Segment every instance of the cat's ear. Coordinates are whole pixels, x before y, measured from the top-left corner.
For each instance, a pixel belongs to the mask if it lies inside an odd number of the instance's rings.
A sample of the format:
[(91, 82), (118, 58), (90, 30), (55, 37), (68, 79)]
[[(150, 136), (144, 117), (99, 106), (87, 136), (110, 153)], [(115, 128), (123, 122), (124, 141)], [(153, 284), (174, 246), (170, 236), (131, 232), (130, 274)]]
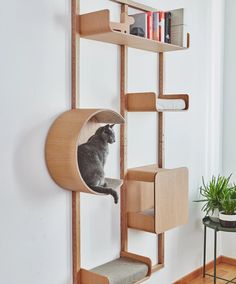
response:
[(103, 127), (102, 128), (103, 133), (104, 132), (108, 129), (109, 129), (110, 125), (108, 124), (107, 124)]
[(111, 128), (113, 128), (115, 124), (111, 124), (110, 127)]

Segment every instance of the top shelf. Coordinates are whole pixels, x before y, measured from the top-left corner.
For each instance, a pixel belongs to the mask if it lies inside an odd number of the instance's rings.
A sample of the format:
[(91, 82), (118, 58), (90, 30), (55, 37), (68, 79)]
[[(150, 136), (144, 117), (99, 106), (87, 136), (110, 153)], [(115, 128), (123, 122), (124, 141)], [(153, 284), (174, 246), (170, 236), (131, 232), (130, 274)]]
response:
[(162, 52), (166, 52), (182, 50), (188, 49), (187, 48), (171, 44), (163, 43), (158, 41), (152, 40), (129, 34), (119, 32), (112, 30), (110, 23), (110, 11), (106, 9), (104, 10), (98, 11), (77, 16), (78, 18), (77, 23), (80, 23), (77, 26), (77, 31), (83, 39), (84, 38), (99, 41), (106, 42), (114, 44), (123, 45), (134, 48), (153, 52), (157, 53)]

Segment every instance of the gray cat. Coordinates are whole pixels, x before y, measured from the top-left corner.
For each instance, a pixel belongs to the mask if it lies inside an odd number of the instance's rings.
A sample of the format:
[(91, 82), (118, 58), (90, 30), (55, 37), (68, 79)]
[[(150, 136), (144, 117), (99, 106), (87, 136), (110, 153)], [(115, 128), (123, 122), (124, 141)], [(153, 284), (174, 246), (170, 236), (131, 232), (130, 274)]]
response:
[(108, 143), (111, 144), (115, 142), (115, 134), (112, 128), (115, 124), (111, 125), (108, 124), (103, 127), (98, 128), (94, 135), (89, 138), (87, 142), (78, 146), (78, 150), (77, 155), (79, 169), (83, 179), (88, 186), (93, 190), (100, 193), (109, 194), (113, 196), (115, 203), (118, 203), (118, 195), (116, 191), (111, 188), (109, 188), (105, 182), (104, 167), (108, 153), (109, 153), (108, 147)]

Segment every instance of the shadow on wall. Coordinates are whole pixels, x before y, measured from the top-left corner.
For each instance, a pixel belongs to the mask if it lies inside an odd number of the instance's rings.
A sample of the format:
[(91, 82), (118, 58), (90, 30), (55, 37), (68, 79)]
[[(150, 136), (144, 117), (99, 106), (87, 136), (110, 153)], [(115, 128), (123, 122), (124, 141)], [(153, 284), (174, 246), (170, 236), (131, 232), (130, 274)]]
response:
[(22, 131), (19, 138), (16, 142), (16, 148), (15, 148), (13, 164), (15, 176), (19, 186), (19, 188), (26, 199), (30, 200), (45, 201), (51, 198), (55, 198), (55, 193), (62, 192), (58, 186), (54, 182), (49, 175), (45, 161), (45, 157), (44, 150), (47, 132), (51, 124), (51, 120), (47, 120), (41, 124), (36, 127)]

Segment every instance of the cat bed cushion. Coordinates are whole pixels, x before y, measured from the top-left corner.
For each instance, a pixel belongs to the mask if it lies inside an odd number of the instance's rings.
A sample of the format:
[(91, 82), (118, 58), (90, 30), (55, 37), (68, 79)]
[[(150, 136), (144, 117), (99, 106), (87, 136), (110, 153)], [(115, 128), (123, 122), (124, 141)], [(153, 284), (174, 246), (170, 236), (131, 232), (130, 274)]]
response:
[(141, 214), (148, 216), (154, 216), (154, 208), (150, 208), (152, 209), (148, 209), (146, 210), (141, 212)]
[(163, 111), (184, 110), (186, 108), (185, 101), (182, 99), (157, 99), (157, 107), (158, 111)]
[(148, 272), (148, 268), (147, 264), (129, 259), (129, 258), (122, 257), (120, 258), (112, 261), (97, 267), (91, 270), (91, 271), (100, 275), (106, 276), (109, 280), (109, 284), (132, 284), (146, 277)]

